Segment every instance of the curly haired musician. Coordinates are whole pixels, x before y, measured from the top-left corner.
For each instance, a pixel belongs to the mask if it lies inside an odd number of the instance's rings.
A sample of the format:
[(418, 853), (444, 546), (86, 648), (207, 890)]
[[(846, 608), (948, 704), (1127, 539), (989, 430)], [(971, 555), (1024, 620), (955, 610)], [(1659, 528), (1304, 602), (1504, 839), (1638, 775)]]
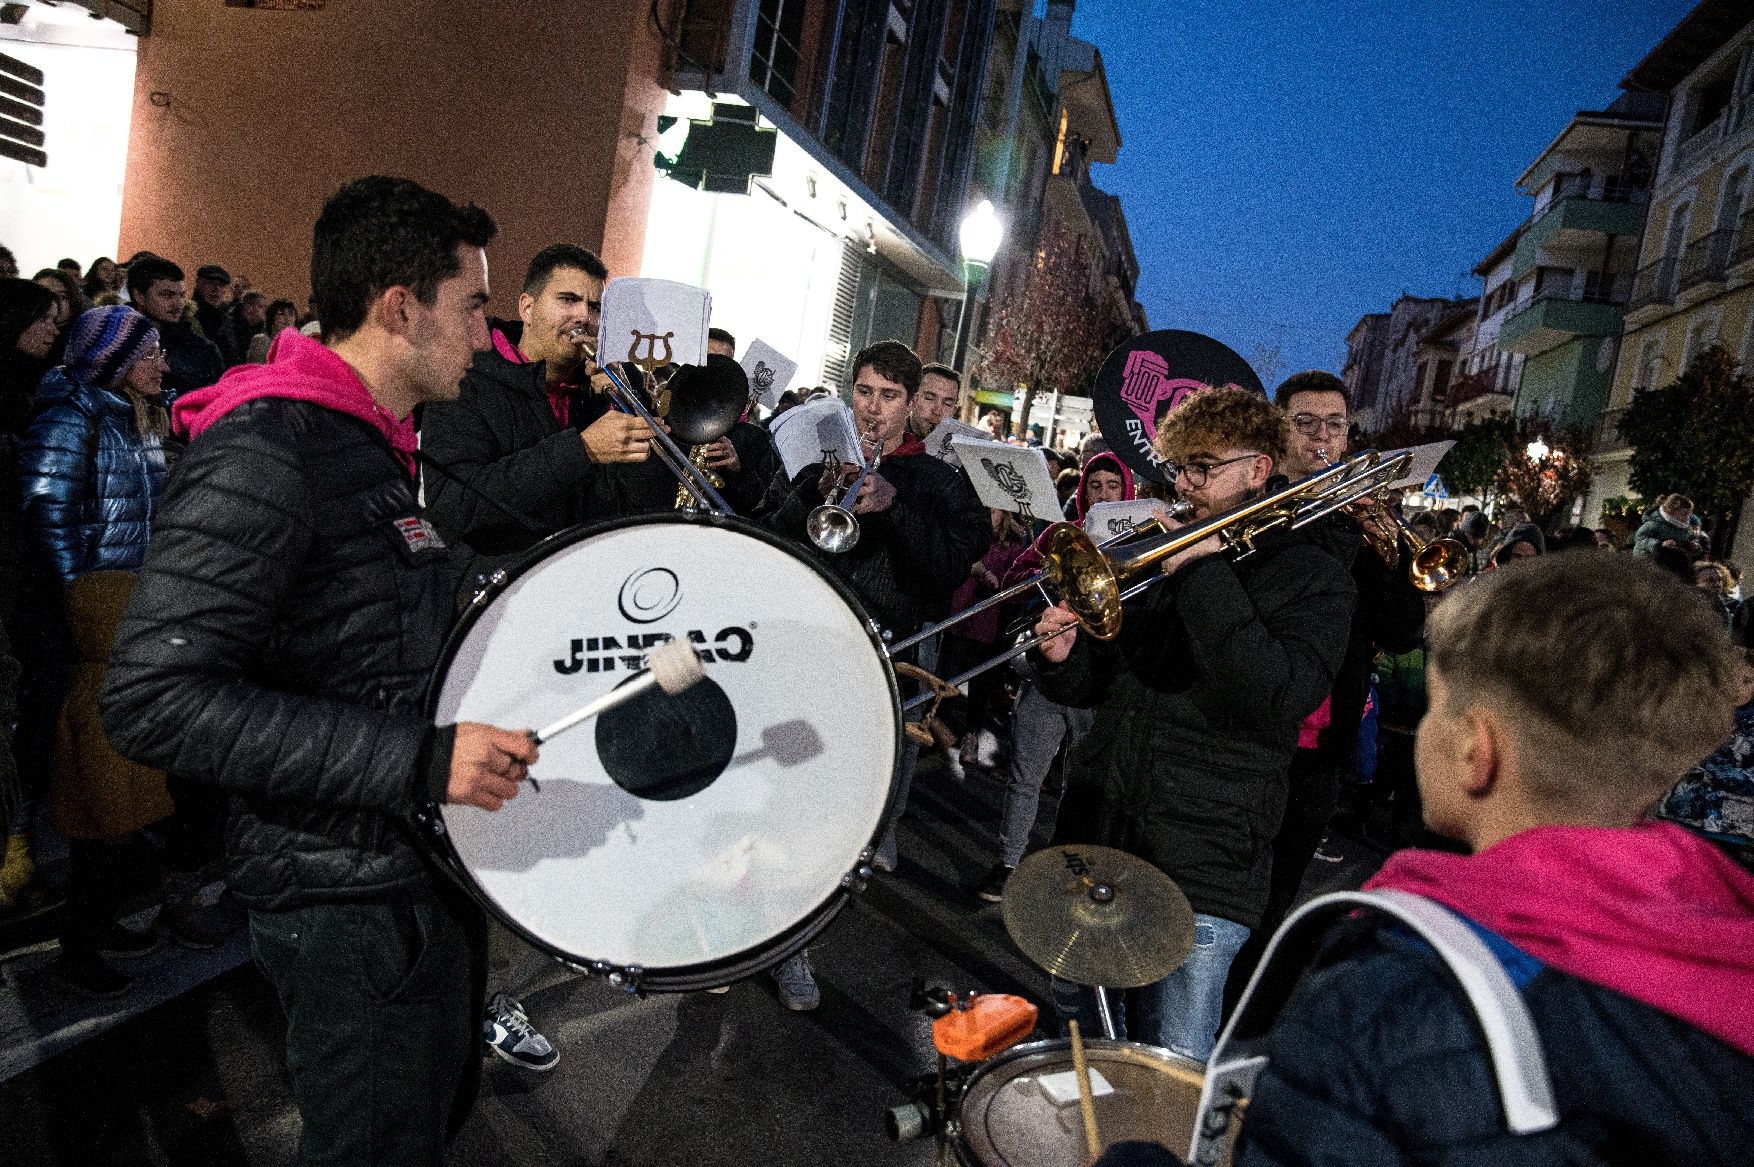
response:
[[(1223, 554), (1216, 535), (1183, 550), (1164, 564), (1165, 581), (1127, 604), (1120, 637), (1104, 644), (1079, 631), (1064, 603), (1044, 613), (1038, 633), (1071, 629), (1035, 649), (1038, 685), (1049, 700), (1095, 710), (1094, 725), (1069, 756), (1060, 834), (1065, 839), (1119, 847), (1154, 862), (1184, 889), (1196, 913), (1195, 949), (1186, 964), (1167, 979), (1139, 991), (1128, 1035), (1203, 1061), (1215, 1043), (1227, 967), (1260, 918), (1268, 896), (1272, 841), (1286, 803), (1290, 763), (1300, 722), (1328, 696), (1345, 650), (1355, 588), (1346, 566), (1357, 542), (1330, 524), (1267, 534), (1246, 559)], [(1157, 435), (1158, 452), (1181, 467), (1177, 490), (1193, 507), (1196, 524), (1261, 494), (1286, 453), (1285, 416), (1263, 398), (1229, 387), (1200, 393), (1165, 419)], [(1056, 982), (1056, 1005), (1064, 1012), (1081, 1012), (1081, 992)]]

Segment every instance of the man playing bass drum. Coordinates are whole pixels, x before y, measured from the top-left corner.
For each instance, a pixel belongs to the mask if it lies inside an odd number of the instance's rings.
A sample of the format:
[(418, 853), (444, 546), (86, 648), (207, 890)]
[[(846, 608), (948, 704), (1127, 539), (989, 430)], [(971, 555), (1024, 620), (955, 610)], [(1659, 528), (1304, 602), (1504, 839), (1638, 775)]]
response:
[[(1227, 967), (1260, 918), (1267, 899), (1272, 842), (1287, 800), (1287, 774), (1300, 722), (1327, 697), (1344, 652), (1355, 590), (1345, 564), (1357, 541), (1328, 524), (1266, 535), (1252, 556), (1233, 562), (1214, 535), (1176, 554), (1162, 565), (1167, 579), (1127, 604), (1119, 637), (1105, 644), (1081, 632), (1064, 602), (1044, 612), (1037, 633), (1062, 633), (1033, 650), (1038, 686), (1051, 701), (1095, 710), (1094, 725), (1067, 757), (1067, 793), (1060, 820), (1060, 838), (1118, 847), (1155, 863), (1185, 891), (1196, 913), (1195, 948), (1185, 964), (1169, 978), (1138, 991), (1128, 1036), (1204, 1061), (1215, 1043)], [(1262, 397), (1227, 387), (1199, 393), (1163, 421), (1155, 441), (1160, 454), (1181, 467), (1177, 487), (1197, 524), (1260, 494), (1286, 454), (1285, 417)], [(1055, 981), (1055, 1007), (1093, 1024), (1081, 989)]]
[[(861, 526), (859, 542), (842, 554), (826, 554), (815, 548), (806, 535), (807, 516), (838, 485), (857, 474), (852, 466), (810, 465), (789, 481), (783, 470), (775, 476), (763, 508), (768, 527), (808, 548), (854, 591), (870, 616), (893, 638), (906, 638), (930, 619), (946, 614), (953, 593), (988, 548), (992, 531), (988, 512), (963, 472), (929, 455), (923, 442), (907, 429), (911, 402), (920, 385), (923, 365), (911, 349), (897, 341), (881, 341), (862, 350), (854, 360), (853, 414), (856, 430), (867, 438), (866, 455), (880, 454), (880, 465), (865, 477), (857, 497), (840, 500)], [(792, 1009), (814, 1008), (819, 997), (802, 952), (777, 970), (783, 999)], [(895, 824), (905, 807), (912, 763), (919, 747), (910, 740), (904, 746), (897, 797), (877, 852), (878, 867), (892, 870), (895, 860)]]

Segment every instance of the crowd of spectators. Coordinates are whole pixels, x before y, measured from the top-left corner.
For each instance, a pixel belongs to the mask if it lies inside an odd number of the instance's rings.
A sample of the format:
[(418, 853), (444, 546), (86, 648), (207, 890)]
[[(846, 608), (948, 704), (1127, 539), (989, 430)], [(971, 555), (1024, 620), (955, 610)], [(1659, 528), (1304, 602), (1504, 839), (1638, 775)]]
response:
[[(301, 323), (291, 300), (273, 300), (216, 264), (198, 267), (192, 288), (179, 264), (145, 251), (121, 263), (102, 256), (85, 268), (69, 258), (24, 280), (10, 251), (0, 247), (0, 482), (8, 493), (0, 512), (0, 710), (13, 737), (0, 776), (0, 821), (7, 841), (0, 873), (0, 912), (15, 916), (61, 907), (59, 979), (67, 987), (94, 995), (119, 995), (131, 982), (109, 962), (156, 947), (162, 935), (193, 948), (212, 948), (242, 921), (223, 901), (197, 897), (218, 855), (219, 808), (213, 796), (117, 756), (98, 723), (96, 701), (112, 641), (180, 445), (170, 432), (169, 411), (179, 394), (215, 383), (234, 364), (265, 361), (274, 336)], [(51, 892), (37, 870), (32, 836), (43, 820), (68, 842), (65, 888)], [(155, 932), (131, 930), (117, 922), (124, 905), (138, 906), (143, 897), (165, 903)]]

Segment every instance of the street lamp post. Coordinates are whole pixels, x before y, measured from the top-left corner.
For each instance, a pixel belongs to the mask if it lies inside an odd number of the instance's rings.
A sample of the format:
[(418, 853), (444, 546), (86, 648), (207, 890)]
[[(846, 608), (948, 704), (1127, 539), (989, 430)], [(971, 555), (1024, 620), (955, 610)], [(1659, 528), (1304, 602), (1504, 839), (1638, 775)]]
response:
[(963, 265), (963, 294), (951, 365), (962, 374), (972, 328), (974, 299), (979, 288), (986, 278), (1002, 239), (1003, 227), (990, 200), (982, 199), (962, 220), (959, 231), (959, 243)]

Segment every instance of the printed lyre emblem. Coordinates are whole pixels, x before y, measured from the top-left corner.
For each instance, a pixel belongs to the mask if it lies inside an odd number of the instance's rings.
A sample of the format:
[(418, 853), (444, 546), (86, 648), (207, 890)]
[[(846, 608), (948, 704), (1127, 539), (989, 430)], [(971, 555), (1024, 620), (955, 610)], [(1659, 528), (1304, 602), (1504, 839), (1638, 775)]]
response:
[[(628, 351), (627, 360), (649, 373), (672, 362), (673, 348), (671, 342), (674, 335), (674, 331), (661, 334), (653, 333), (641, 333), (637, 329), (631, 330), (632, 342)], [(646, 349), (646, 356), (642, 358), (639, 354), (642, 340)], [(663, 346), (662, 358), (657, 355), (659, 343)]]

